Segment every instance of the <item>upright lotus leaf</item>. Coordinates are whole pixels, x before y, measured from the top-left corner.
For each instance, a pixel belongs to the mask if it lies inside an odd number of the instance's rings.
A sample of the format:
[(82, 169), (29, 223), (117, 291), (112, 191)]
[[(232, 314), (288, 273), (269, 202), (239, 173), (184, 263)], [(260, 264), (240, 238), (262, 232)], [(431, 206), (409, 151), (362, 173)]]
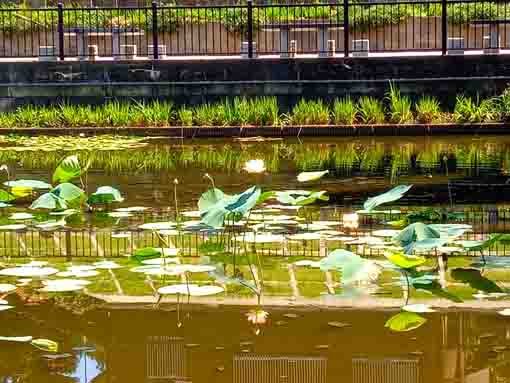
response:
[(325, 175), (329, 173), (329, 169), (324, 171), (308, 172), (303, 172), (299, 174), (298, 174), (297, 178), (298, 182), (308, 182), (317, 180), (321, 178)]
[(410, 331), (416, 329), (420, 327), (427, 322), (427, 319), (413, 312), (403, 311), (388, 319), (385, 326), (391, 330), (397, 332), (405, 332)]
[(411, 254), (416, 249), (426, 250), (444, 245), (448, 241), (445, 238), (441, 239), (440, 233), (432, 228), (428, 225), (419, 222), (409, 225), (393, 238), (393, 240), (403, 247), (406, 254)]
[(65, 200), (52, 193), (45, 193), (39, 197), (31, 204), (29, 208), (33, 209), (62, 210), (67, 209), (67, 204)]
[(59, 164), (54, 173), (52, 179), (53, 183), (63, 183), (68, 182), (72, 180), (81, 176), (82, 172), (82, 168), (78, 158), (75, 154), (71, 156), (67, 157)]
[(329, 197), (326, 191), (317, 191), (319, 192), (306, 191), (292, 190), (294, 191), (275, 192), (275, 196), (278, 201), (283, 204), (291, 205), (296, 206), (303, 206), (311, 204), (318, 200), (328, 201)]
[(110, 186), (100, 186), (94, 193), (89, 196), (88, 201), (89, 204), (106, 204), (118, 202), (122, 202), (124, 199), (121, 194), (120, 191)]
[(393, 252), (389, 253), (385, 253), (386, 258), (391, 262), (398, 267), (402, 269), (412, 269), (418, 266), (423, 265), (426, 261), (426, 259), (422, 257), (418, 257), (410, 256), (406, 255), (401, 252)]
[(439, 232), (441, 238), (455, 239), (463, 235), (463, 234), (472, 230), (472, 225), (462, 224), (429, 224), (428, 227), (438, 232)]
[(42, 181), (36, 180), (27, 180), (21, 179), (19, 180), (7, 181), (3, 184), (11, 188), (21, 187), (33, 189), (43, 189), (41, 190), (51, 189), (52, 186), (48, 183)]
[[(221, 195), (215, 191), (213, 193), (216, 197), (209, 196), (202, 200), (202, 207), (206, 206), (208, 207), (200, 210), (203, 223), (214, 228), (221, 228), (224, 223), (225, 217), (232, 214), (236, 216), (241, 217), (248, 213), (257, 203), (261, 193), (261, 188), (254, 186), (244, 192), (227, 198), (224, 197), (218, 200), (213, 205), (209, 205)], [(205, 202), (206, 199), (209, 202)]]
[(86, 200), (86, 196), (83, 190), (73, 184), (69, 183), (63, 183), (49, 191), (50, 193), (55, 195), (60, 198), (66, 201), (67, 205), (70, 207), (79, 207)]
[(370, 211), (379, 206), (385, 203), (396, 201), (403, 197), (404, 194), (409, 191), (412, 185), (400, 185), (384, 193), (374, 197), (369, 198), (363, 205), (364, 210)]
[(495, 244), (500, 240), (505, 238), (505, 234), (500, 233), (496, 234), (490, 235), (489, 239), (482, 241), (460, 241), (456, 242), (458, 243), (468, 251), (482, 251), (489, 248)]
[(319, 262), (320, 269), (324, 271), (335, 270), (341, 271), (342, 277), (342, 283), (347, 284), (355, 282), (371, 282), (375, 280), (380, 273), (380, 269), (373, 261), (361, 258), (360, 256), (351, 252), (341, 249), (337, 249)]
[(218, 188), (212, 188), (203, 193), (200, 198), (198, 202), (198, 207), (201, 214), (206, 212), (209, 209), (221, 201), (231, 200), (232, 196), (226, 194)]
[(481, 271), (477, 269), (467, 268), (456, 268), (451, 271), (451, 277), (457, 281), (469, 284), (468, 285), (472, 288), (476, 290), (481, 291), (488, 293), (499, 293), (504, 292), (496, 283), (485, 277), (481, 275)]

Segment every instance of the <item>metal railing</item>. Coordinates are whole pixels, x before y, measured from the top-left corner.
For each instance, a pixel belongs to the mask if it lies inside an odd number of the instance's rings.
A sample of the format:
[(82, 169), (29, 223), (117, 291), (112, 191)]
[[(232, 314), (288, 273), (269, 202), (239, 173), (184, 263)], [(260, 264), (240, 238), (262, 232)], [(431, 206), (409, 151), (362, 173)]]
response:
[(42, 61), (119, 59), (132, 60), (156, 60), (194, 56), (211, 58), (228, 56), (247, 58), (266, 56), (274, 58), (311, 57), (342, 58), (356, 56), (403, 54), (418, 55), (434, 52), (444, 54), (457, 54), (470, 50), (493, 54), (500, 53), (500, 49), (510, 48), (507, 27), (510, 23), (509, 3), (483, 0), (435, 0), (401, 1), (389, 0), (361, 1), (345, 0), (337, 2), (286, 4), (255, 3), (249, 0), (245, 4), (196, 6), (182, 5), (160, 5), (155, 1), (150, 6), (132, 7), (107, 7), (89, 8), (66, 7), (60, 2), (56, 8), (0, 8), (0, 58), (38, 58)]

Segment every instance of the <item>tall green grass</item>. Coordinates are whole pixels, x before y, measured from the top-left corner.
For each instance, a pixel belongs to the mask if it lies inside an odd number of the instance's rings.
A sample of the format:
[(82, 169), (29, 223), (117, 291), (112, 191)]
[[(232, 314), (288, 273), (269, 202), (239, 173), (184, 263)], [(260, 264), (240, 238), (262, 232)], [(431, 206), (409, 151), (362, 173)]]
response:
[(366, 124), (383, 124), (385, 121), (385, 117), (383, 105), (381, 101), (371, 97), (364, 96), (360, 98), (358, 104), (360, 120)]
[(308, 100), (302, 99), (292, 110), (289, 116), (288, 121), (290, 125), (328, 125), (330, 117), (330, 112), (328, 106), (321, 100)]
[(392, 87), (386, 98), (386, 114), (383, 101), (372, 97), (361, 97), (356, 104), (350, 97), (335, 100), (332, 105), (320, 100), (300, 100), (286, 115), (280, 109), (276, 97), (248, 98), (240, 97), (194, 106), (175, 106), (171, 101), (129, 102), (112, 101), (98, 106), (67, 104), (44, 106), (25, 105), (12, 112), (0, 113), (0, 127), (6, 128), (17, 127), (47, 128), (108, 127), (223, 126), (278, 126), (329, 125), (382, 124), (386, 123), (399, 124), (411, 123), (415, 121), (427, 124), (445, 122), (464, 123), (481, 123), (510, 121), (510, 88), (497, 97), (482, 100), (458, 95), (453, 113), (442, 112), (440, 102), (433, 97), (423, 96), (414, 106), (408, 96), (402, 96), (399, 90)]
[(416, 105), (416, 118), (419, 123), (423, 123), (428, 124), (441, 122), (442, 118), (441, 117), (442, 115), (439, 101), (436, 98), (428, 96), (422, 96), (418, 101)]
[(414, 117), (411, 109), (412, 107), (412, 102), (408, 96), (402, 96), (399, 89), (395, 87), (391, 82), (390, 87), (387, 97), (389, 104), (389, 122), (397, 124), (405, 124), (414, 122)]
[(334, 101), (332, 112), (332, 120), (335, 125), (351, 125), (355, 124), (357, 118), (358, 112), (357, 107), (350, 97), (339, 99)]

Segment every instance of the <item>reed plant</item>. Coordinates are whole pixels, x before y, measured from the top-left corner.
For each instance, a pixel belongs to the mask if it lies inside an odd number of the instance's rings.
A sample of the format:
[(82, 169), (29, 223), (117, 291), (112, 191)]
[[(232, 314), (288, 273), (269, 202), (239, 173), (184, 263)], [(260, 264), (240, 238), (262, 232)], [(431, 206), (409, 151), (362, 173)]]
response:
[(416, 118), (419, 123), (429, 124), (433, 123), (437, 123), (442, 121), (442, 114), (440, 104), (438, 100), (434, 97), (428, 96), (422, 96), (418, 101), (415, 106), (416, 112)]
[(383, 124), (385, 121), (385, 117), (384, 110), (382, 102), (376, 99), (371, 97), (364, 96), (359, 99), (358, 106), (359, 114), (361, 122), (368, 124)]
[(387, 99), (389, 104), (389, 108), (388, 112), (389, 116), (389, 122), (397, 124), (404, 124), (411, 123), (415, 120), (412, 111), (412, 102), (408, 96), (402, 96), (400, 90), (394, 86), (391, 82), (389, 91), (387, 95)]
[(171, 101), (165, 102), (157, 100), (149, 103), (140, 102), (136, 103), (135, 108), (138, 112), (139, 119), (138, 124), (144, 126), (167, 126), (172, 125), (175, 118), (175, 112), (173, 103)]
[(328, 125), (330, 117), (330, 112), (328, 106), (321, 100), (308, 100), (302, 99), (299, 103), (295, 105), (290, 114), (288, 118), (288, 123), (295, 126), (304, 125)]
[(495, 99), (488, 99), (480, 101), (478, 97), (474, 101), (472, 97), (467, 97), (463, 95), (460, 95), (456, 97), (456, 102), (452, 118), (454, 122), (461, 123), (476, 123), (493, 122), (499, 120), (499, 113), (497, 108)]
[(350, 97), (335, 100), (333, 105), (332, 112), (332, 120), (335, 125), (352, 125), (356, 123), (358, 112), (357, 106)]

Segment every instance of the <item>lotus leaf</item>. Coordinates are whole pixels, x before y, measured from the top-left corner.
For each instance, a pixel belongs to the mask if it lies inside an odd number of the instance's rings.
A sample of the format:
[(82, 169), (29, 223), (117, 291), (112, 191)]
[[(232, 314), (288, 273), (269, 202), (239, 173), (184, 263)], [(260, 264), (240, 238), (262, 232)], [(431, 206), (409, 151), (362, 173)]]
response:
[[(88, 204), (105, 204), (117, 202), (121, 202), (125, 199), (121, 195), (120, 191), (110, 186), (102, 186), (97, 189), (95, 193), (91, 194), (88, 199)], [(128, 212), (119, 212), (122, 213), (130, 213)]]
[(317, 180), (321, 178), (325, 175), (329, 173), (329, 169), (324, 171), (308, 172), (303, 172), (299, 174), (298, 174), (297, 178), (298, 182), (308, 182)]
[(386, 322), (385, 326), (391, 330), (397, 332), (405, 332), (410, 331), (416, 329), (420, 327), (427, 322), (427, 319), (422, 317), (416, 313), (412, 312), (403, 311), (393, 316)]
[(365, 210), (370, 211), (379, 206), (385, 203), (392, 202), (400, 199), (406, 193), (411, 189), (412, 185), (400, 185), (384, 193), (374, 197), (369, 198), (364, 204), (363, 207)]

